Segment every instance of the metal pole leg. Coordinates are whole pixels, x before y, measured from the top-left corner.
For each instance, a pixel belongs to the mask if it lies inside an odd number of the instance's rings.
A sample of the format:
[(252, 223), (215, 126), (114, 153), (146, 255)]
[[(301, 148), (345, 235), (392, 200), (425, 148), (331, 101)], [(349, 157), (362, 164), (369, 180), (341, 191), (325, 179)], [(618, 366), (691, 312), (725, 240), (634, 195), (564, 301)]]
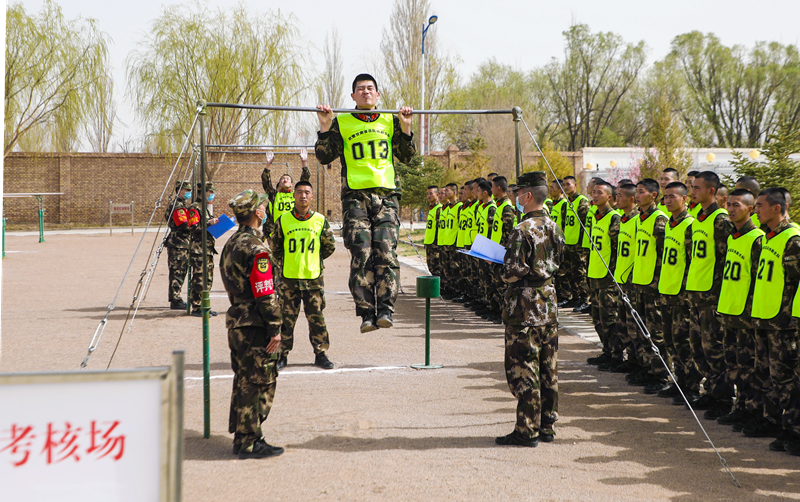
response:
[(42, 196), (35, 196), (38, 200), (39, 204), (38, 216), (39, 224), (39, 243), (44, 243), (44, 229), (43, 231), (44, 215), (43, 200)]

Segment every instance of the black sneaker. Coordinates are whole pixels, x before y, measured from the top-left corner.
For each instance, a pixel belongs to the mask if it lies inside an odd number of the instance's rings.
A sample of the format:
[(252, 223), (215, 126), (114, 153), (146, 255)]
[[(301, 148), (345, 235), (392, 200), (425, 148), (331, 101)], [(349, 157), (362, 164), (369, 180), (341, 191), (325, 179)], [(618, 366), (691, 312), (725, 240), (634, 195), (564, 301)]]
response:
[(177, 299), (179, 300), (174, 300), (170, 301), (170, 309), (175, 310), (186, 310), (187, 308), (187, 304), (181, 299)]
[(691, 400), (690, 403), (691, 407), (696, 410), (709, 410), (713, 408), (717, 403), (717, 401), (706, 394), (698, 398), (699, 399)]
[(453, 299), (452, 301), (456, 303), (466, 303), (468, 300), (469, 299), (462, 295)]
[(376, 324), (379, 328), (389, 328), (393, 327), (393, 321), (391, 312), (386, 312), (379, 315)]
[(591, 365), (595, 365), (596, 366), (601, 364), (607, 361), (610, 357), (606, 353), (602, 353), (597, 356), (587, 358), (586, 362)]
[(781, 452), (786, 451), (785, 447), (787, 442), (791, 437), (789, 432), (784, 430), (780, 433), (776, 439), (769, 444), (769, 449), (772, 451), (777, 451)]
[(314, 365), (320, 367), (324, 369), (334, 369), (334, 364), (328, 358), (324, 352), (316, 354)]
[(748, 415), (745, 411), (738, 409), (732, 410), (732, 412), (718, 418), (717, 417), (717, 422), (722, 425), (732, 425), (736, 423), (744, 421)]
[(742, 432), (747, 437), (777, 437), (784, 431), (779, 425), (773, 424), (765, 419), (763, 419), (754, 424), (743, 427)]
[(609, 368), (612, 373), (616, 373), (629, 374), (637, 370), (639, 368), (635, 364), (630, 361), (622, 361), (621, 363), (613, 366)]
[(279, 371), (284, 370), (287, 365), (288, 361), (287, 360), (287, 356), (283, 354), (278, 360), (276, 364), (276, 370)]
[(624, 360), (611, 358), (605, 362), (598, 365), (597, 368), (600, 371), (609, 372), (614, 370), (612, 369), (622, 364), (624, 364)]
[(494, 438), (497, 445), (511, 446), (534, 447), (538, 446), (539, 440), (538, 438), (527, 438), (517, 431), (516, 430), (505, 436)]
[(232, 449), (233, 455), (238, 455), (241, 449), (241, 443), (237, 443), (235, 442), (233, 443), (233, 447)]
[(591, 310), (591, 304), (587, 302), (583, 302), (582, 304), (578, 306), (573, 309), (573, 312), (582, 314), (589, 313)]
[(238, 459), (264, 458), (281, 455), (284, 451), (284, 449), (280, 447), (275, 447), (267, 444), (263, 438), (256, 441), (253, 446), (251, 451), (241, 450), (238, 453)]
[(741, 421), (733, 423), (731, 427), (733, 432), (742, 432), (745, 427), (750, 426), (754, 426), (758, 424), (759, 420), (753, 415), (749, 413), (745, 413), (745, 417)]
[(654, 383), (644, 387), (643, 392), (646, 394), (658, 394), (659, 392), (667, 390), (671, 386), (667, 381), (659, 380)]
[(544, 428), (540, 430), (539, 437), (540, 442), (553, 442), (554, 440), (555, 433), (553, 428)]
[(703, 416), (707, 420), (716, 420), (731, 413), (731, 404), (729, 403), (720, 402), (719, 404), (706, 411)]
[(375, 322), (375, 318), (374, 315), (366, 315), (362, 317), (362, 323), (360, 327), (360, 333), (366, 333), (374, 331), (378, 329), (378, 327)]
[(668, 385), (668, 387), (657, 392), (657, 397), (672, 398), (670, 397), (681, 396), (678, 387), (673, 383)]
[(683, 396), (679, 394), (672, 398), (672, 405), (678, 406), (685, 405), (687, 400), (690, 402), (700, 398), (699, 394), (689, 391), (683, 391), (686, 397), (686, 401)]
[(800, 435), (796, 433), (791, 433), (787, 439), (784, 444), (785, 451), (795, 456), (800, 456)]
[(559, 309), (560, 308), (564, 308), (573, 300), (569, 299), (566, 299), (559, 301), (557, 305)]

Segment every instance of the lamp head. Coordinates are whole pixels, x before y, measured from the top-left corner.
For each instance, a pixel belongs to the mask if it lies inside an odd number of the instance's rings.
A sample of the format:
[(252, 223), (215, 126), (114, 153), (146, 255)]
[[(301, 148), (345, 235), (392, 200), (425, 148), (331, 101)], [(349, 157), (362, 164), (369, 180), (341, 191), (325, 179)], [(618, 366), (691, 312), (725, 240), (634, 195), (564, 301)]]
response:
[(429, 24), (434, 24), (438, 20), (438, 16), (434, 15), (430, 17), (428, 21)]

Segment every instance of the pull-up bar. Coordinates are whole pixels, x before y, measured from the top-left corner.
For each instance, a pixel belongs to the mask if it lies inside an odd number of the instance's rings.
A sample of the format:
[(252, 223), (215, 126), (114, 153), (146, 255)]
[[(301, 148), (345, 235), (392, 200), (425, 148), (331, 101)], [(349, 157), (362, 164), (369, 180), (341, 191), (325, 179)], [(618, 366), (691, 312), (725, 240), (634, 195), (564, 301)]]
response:
[[(319, 110), (315, 107), (304, 107), (244, 104), (216, 103), (204, 103), (206, 107), (225, 108), (277, 111), (318, 112)], [(507, 110), (413, 110), (411, 114), (442, 115), (497, 114), (507, 114), (521, 117), (522, 111), (519, 107), (515, 107)], [(368, 111), (372, 113), (398, 114), (401, 110), (397, 109), (393, 110), (373, 109)], [(350, 109), (340, 109), (336, 108), (331, 110), (336, 113), (356, 113), (360, 111), (354, 108)]]

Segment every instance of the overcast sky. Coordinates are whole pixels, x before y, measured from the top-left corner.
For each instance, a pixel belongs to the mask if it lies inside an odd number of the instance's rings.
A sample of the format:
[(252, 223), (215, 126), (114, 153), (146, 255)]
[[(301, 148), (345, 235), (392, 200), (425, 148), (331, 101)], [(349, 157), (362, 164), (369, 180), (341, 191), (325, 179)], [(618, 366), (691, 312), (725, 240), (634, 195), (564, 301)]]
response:
[[(637, 0), (563, 0), (539, 1), (431, 0), (431, 14), (439, 15), (439, 20), (431, 29), (436, 30), (440, 47), (461, 59), (460, 73), (466, 80), (482, 62), (492, 58), (521, 70), (527, 70), (546, 64), (552, 57), (561, 58), (563, 54), (563, 32), (573, 23), (588, 24), (592, 32), (609, 31), (621, 35), (626, 42), (644, 41), (649, 48), (648, 63), (661, 59), (668, 53), (671, 40), (677, 35), (695, 30), (715, 33), (725, 45), (741, 44), (750, 47), (757, 41), (776, 41), (786, 44), (800, 44), (800, 0), (676, 0), (656, 2)], [(383, 29), (388, 26), (393, 1), (375, 0), (368, 2), (347, 2), (332, 0), (268, 0), (243, 2), (253, 11), (278, 10), (295, 15), (303, 38), (313, 48), (318, 62), (326, 33), (335, 26), (341, 36), (345, 78), (361, 72), (377, 55)], [(141, 135), (124, 95), (124, 61), (127, 55), (143, 37), (152, 20), (159, 16), (163, 5), (175, 4), (192, 5), (184, 2), (84, 0), (57, 0), (69, 20), (79, 16), (98, 19), (100, 29), (109, 34), (112, 40), (110, 52), (117, 89), (118, 111), (121, 122), (117, 124), (112, 145), (124, 137), (136, 137)], [(39, 12), (43, 0), (21, 0), (28, 13)], [(212, 0), (208, 4), (213, 7), (229, 7), (235, 3)]]

